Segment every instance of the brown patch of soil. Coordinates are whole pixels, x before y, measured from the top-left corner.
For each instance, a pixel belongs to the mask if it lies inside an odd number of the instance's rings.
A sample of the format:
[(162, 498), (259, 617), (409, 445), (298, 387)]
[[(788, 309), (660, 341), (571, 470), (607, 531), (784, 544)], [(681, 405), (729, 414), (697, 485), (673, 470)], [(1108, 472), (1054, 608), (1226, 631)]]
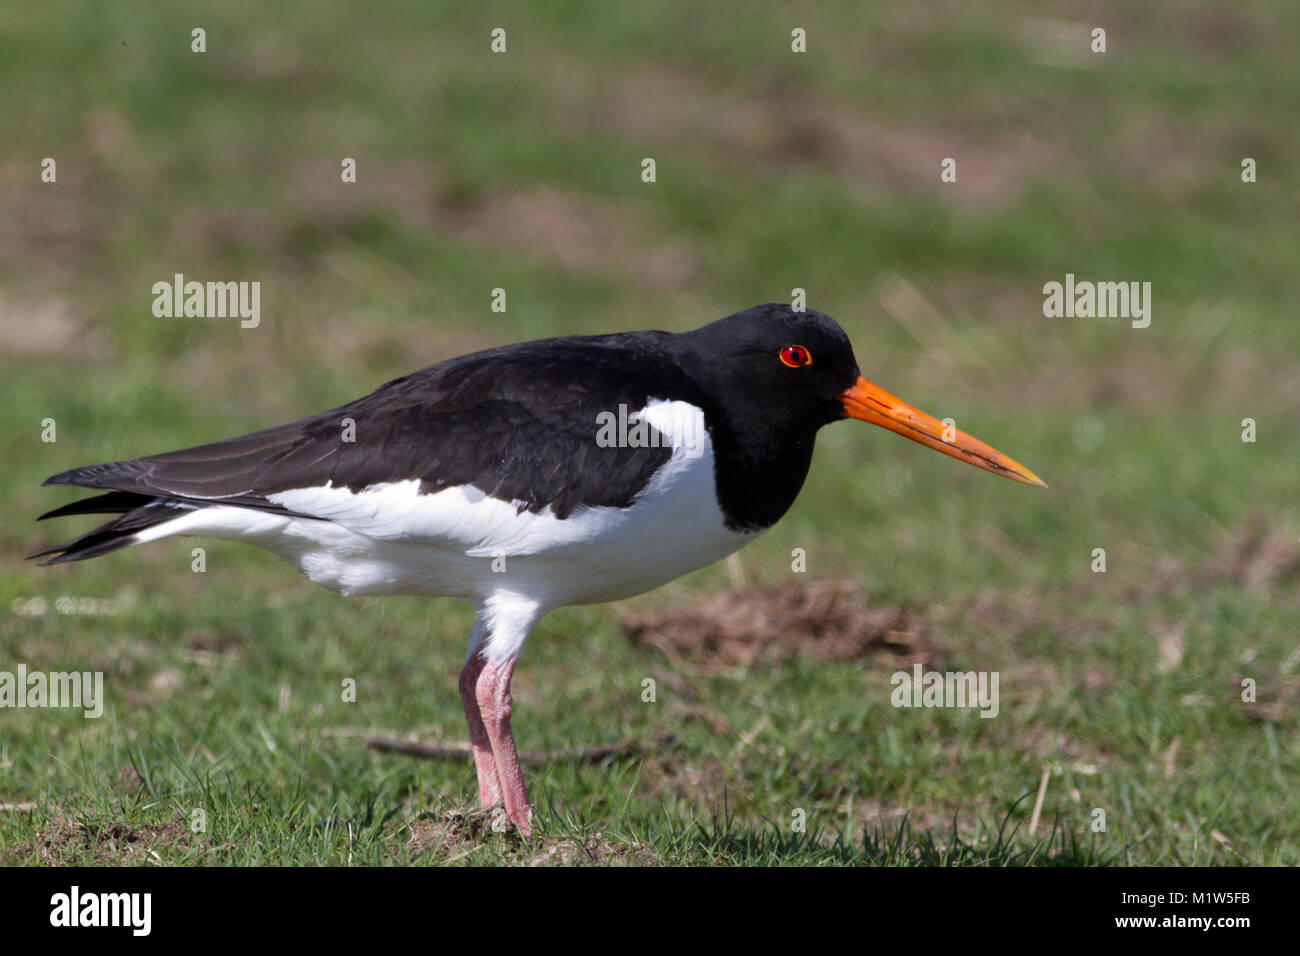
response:
[[(167, 824), (135, 827), (121, 822), (82, 822), (58, 815), (35, 840), (24, 845), (22, 853), (38, 852), (41, 861), (53, 865), (90, 862), (96, 865), (129, 865), (160, 862), (153, 847), (177, 844), (186, 847), (207, 848), (208, 841), (194, 834), (176, 818)], [(92, 858), (86, 861), (87, 850)]]
[[(1141, 602), (1169, 594), (1181, 585), (1200, 587), (1229, 584), (1259, 593), (1291, 585), (1300, 580), (1300, 549), (1294, 541), (1282, 535), (1270, 532), (1264, 514), (1257, 512), (1250, 516), (1216, 552), (1200, 565), (1189, 565), (1172, 558), (1163, 559), (1144, 583), (1126, 589), (1123, 597), (1130, 602)], [(1078, 588), (1085, 592), (1089, 585), (1100, 586), (1096, 575), (1089, 575)]]
[(56, 183), (42, 183), (39, 178), (39, 169), (30, 162), (0, 163), (0, 209), (5, 210), (5, 228), (0, 231), (0, 272), (13, 276), (48, 275), (71, 264), (75, 267), (100, 255), (104, 235), (112, 213), (113, 203), (92, 201), (96, 196), (96, 186), (77, 163), (58, 163)]
[(427, 852), (443, 856), (453, 856), (468, 842), (476, 843), (494, 832), (499, 833), (513, 832), (495, 810), (476, 809), (467, 811), (455, 810), (447, 811), (440, 817), (435, 817), (430, 813), (423, 814), (409, 825), (410, 834), (406, 846), (411, 855), (412, 860)]
[(443, 187), (442, 174), (435, 164), (424, 161), (359, 159), (357, 181), (353, 183), (341, 182), (339, 158), (304, 155), (295, 159), (294, 166), (303, 172), (290, 187), (293, 206), (301, 212), (301, 222), (334, 231), (371, 213), (381, 212), (420, 230), (440, 229), (439, 195)]
[[(421, 322), (387, 328), (380, 339), (373, 333), (377, 324), (367, 314), (350, 314), (320, 321), (314, 344), (326, 358), (335, 362), (352, 362), (360, 355), (368, 365), (405, 366), (415, 355), (420, 362), (429, 364), (502, 344), (500, 337), (490, 328), (467, 325), (440, 314), (436, 323)], [(330, 256), (331, 269), (339, 264), (342, 254), (337, 253)]]
[(505, 835), (512, 840), (511, 854), (517, 856), (518, 862), (533, 866), (618, 865), (655, 865), (658, 861), (658, 856), (641, 843), (617, 843), (604, 839), (600, 833), (581, 839), (540, 837), (533, 839), (520, 837), (511, 825), (504, 821), (504, 813), (499, 808), (481, 809), (445, 811), (439, 818), (426, 812), (409, 825), (410, 835), (406, 845), (412, 860), (430, 852), (443, 864), (466, 858), (493, 835)]
[(1254, 513), (1239, 530), (1224, 551), (1213, 557), (1193, 574), (1196, 583), (1235, 583), (1250, 589), (1263, 589), (1293, 584), (1300, 578), (1300, 549), (1295, 542), (1278, 534), (1270, 534), (1263, 513)]
[(854, 660), (886, 651), (904, 663), (925, 662), (933, 657), (927, 620), (919, 613), (897, 606), (871, 606), (861, 587), (849, 581), (814, 581), (806, 583), (788, 582), (777, 585), (735, 589), (704, 596), (683, 607), (629, 612), (622, 617), (621, 624), (632, 643), (656, 648), (673, 660), (723, 668), (790, 659), (799, 656), (817, 660)]
[(574, 89), (575, 101), (561, 108), (573, 122), (599, 124), (642, 142), (688, 142), (730, 157), (738, 156), (779, 169), (801, 164), (825, 169), (847, 180), (867, 182), (890, 189), (905, 188), (935, 192), (939, 187), (939, 163), (945, 156), (959, 159), (958, 182), (943, 186), (946, 194), (971, 205), (992, 206), (1008, 203), (1037, 178), (1059, 174), (1070, 162), (1062, 150), (1027, 133), (992, 136), (988, 130), (962, 130), (905, 125), (807, 95), (756, 90), (745, 94), (711, 88), (706, 79), (681, 71), (658, 68), (631, 69), (609, 90)]
[(518, 250), (570, 269), (621, 272), (650, 288), (683, 286), (697, 270), (691, 250), (683, 244), (648, 239), (646, 217), (635, 204), (579, 195), (548, 187), (497, 191), (477, 200), (458, 204), (445, 210), (451, 227), (459, 238), (469, 243)]
[(1300, 675), (1282, 674), (1271, 679), (1259, 679), (1255, 701), (1241, 700), (1243, 678), (1248, 675), (1239, 675), (1232, 676), (1229, 682), (1230, 691), (1238, 702), (1242, 714), (1249, 720), (1259, 722), (1270, 722), (1286, 728), (1294, 728), (1297, 724), (1297, 715), (1300, 711)]
[(202, 629), (186, 632), (184, 639), (189, 648), (193, 650), (217, 653), (228, 651), (237, 651), (243, 648), (244, 642), (241, 636), (233, 632), (213, 629)]
[(659, 857), (650, 849), (641, 843), (623, 844), (606, 840), (598, 833), (581, 841), (569, 839), (548, 841), (543, 850), (531, 859), (531, 866), (570, 866), (583, 865), (606, 866), (618, 865), (629, 866), (650, 866), (659, 864)]
[(0, 298), (0, 353), (9, 358), (36, 356), (52, 356), (67, 357), (105, 351), (108, 346), (103, 336), (90, 329), (76, 316), (70, 303), (57, 299), (22, 301), (10, 301)]
[(999, 592), (985, 592), (969, 597), (959, 605), (954, 616), (959, 620), (985, 633), (1013, 635), (1036, 629), (1048, 622), (1049, 616), (1042, 597), (1025, 592), (1006, 594)]

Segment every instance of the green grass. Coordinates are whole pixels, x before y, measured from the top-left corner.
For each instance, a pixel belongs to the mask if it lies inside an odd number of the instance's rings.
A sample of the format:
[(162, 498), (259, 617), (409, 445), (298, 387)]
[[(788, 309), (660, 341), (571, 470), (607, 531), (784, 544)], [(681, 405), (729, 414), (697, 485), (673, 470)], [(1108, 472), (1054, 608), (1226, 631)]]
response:
[[(0, 668), (104, 670), (108, 704), (98, 721), (60, 710), (0, 710), (0, 863), (326, 864), (557, 863), (973, 865), (1300, 864), (1297, 471), (1296, 195), (1300, 195), (1296, 11), (1289, 3), (1100, 5), (1112, 51), (1081, 69), (1045, 64), (1015, 3), (921, 15), (910, 5), (826, 4), (794, 13), (742, 5), (535, 4), (485, 10), (397, 0), (326, 8), (300, 1), (274, 7), (238, 1), (175, 14), (144, 4), (53, 3), (0, 14), (0, 81), (9, 92), (0, 151), (0, 492)], [(564, 758), (525, 770), (539, 818), (535, 842), (495, 833), (473, 814), (473, 767), (367, 750), (362, 733), (463, 740), (455, 681), (473, 614), (466, 605), (409, 598), (356, 602), (316, 589), (269, 555), (229, 543), (174, 540), (54, 570), (21, 559), (84, 524), (32, 525), (33, 516), (74, 497), (38, 484), (56, 470), (223, 438), (333, 406), (411, 369), (472, 349), (542, 335), (693, 326), (797, 288), (847, 328), (866, 376), (1028, 464), (1052, 486), (1043, 492), (996, 479), (869, 428), (841, 424), (822, 433), (811, 477), (791, 515), (741, 555), (749, 584), (788, 583), (792, 548), (808, 551), (808, 578), (857, 581), (875, 604), (908, 606), (926, 619), (937, 669), (999, 671), (1000, 716), (891, 707), (889, 655), (717, 669), (673, 662), (626, 639), (621, 613), (672, 608), (734, 584), (718, 566), (621, 605), (556, 611), (534, 631), (517, 673), (515, 730), (528, 751), (640, 740), (649, 754), (591, 764)], [(173, 275), (263, 282), (263, 325), (152, 317), (150, 285)], [(1154, 323), (1043, 318), (1041, 286), (1064, 276), (1152, 282)], [(115, 615), (63, 614), (59, 596), (108, 598), (133, 594)], [(1028, 827), (1044, 768), (1051, 771), (1036, 832)], [(788, 53), (792, 26), (808, 29), (809, 55)], [(508, 29), (509, 54), (487, 53), (492, 27)], [(958, 158), (958, 184), (939, 184), (938, 161)], [(358, 183), (339, 183), (341, 157), (358, 159)], [(1258, 159), (1259, 183), (1240, 183), (1241, 157)], [(43, 157), (57, 158), (58, 184), (38, 182)], [(208, 29), (208, 53), (189, 52), (193, 26)], [(640, 182), (642, 157), (657, 159), (658, 183)], [(508, 290), (508, 312), (488, 311), (494, 287)], [(1258, 682), (1258, 702), (1241, 703), (1242, 678)], [(190, 571), (194, 546), (207, 548), (207, 572)], [(1107, 573), (1090, 572), (1093, 548), (1107, 550)], [(1256, 443), (1239, 439), (1245, 417), (1259, 423)], [(57, 421), (57, 443), (40, 441), (44, 418)]]

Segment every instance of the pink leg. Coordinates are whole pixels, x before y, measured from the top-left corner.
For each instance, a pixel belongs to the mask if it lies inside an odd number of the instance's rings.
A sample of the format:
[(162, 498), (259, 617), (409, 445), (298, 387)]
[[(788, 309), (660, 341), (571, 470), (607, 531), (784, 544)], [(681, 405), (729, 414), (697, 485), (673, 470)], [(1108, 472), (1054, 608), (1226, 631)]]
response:
[(510, 724), (512, 705), (510, 682), (515, 662), (514, 657), (499, 661), (483, 662), (477, 680), (475, 695), (494, 758), (500, 790), (508, 817), (521, 834), (531, 834), (531, 807), (528, 800)]
[(468, 725), (478, 780), (480, 802), (483, 807), (500, 806), (504, 799), (497, 764), (476, 696), (476, 687), (485, 662), (477, 653), (472, 653), (460, 674), (458, 684)]

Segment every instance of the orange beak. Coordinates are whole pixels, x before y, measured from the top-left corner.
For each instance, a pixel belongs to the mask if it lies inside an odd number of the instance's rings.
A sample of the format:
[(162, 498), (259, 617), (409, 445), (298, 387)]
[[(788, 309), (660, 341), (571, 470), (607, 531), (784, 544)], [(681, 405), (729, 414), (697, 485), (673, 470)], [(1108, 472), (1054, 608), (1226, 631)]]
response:
[(1045, 483), (1028, 469), (980, 441), (907, 404), (859, 375), (856, 383), (840, 395), (846, 416), (882, 427), (982, 469), (1022, 483), (1046, 487)]

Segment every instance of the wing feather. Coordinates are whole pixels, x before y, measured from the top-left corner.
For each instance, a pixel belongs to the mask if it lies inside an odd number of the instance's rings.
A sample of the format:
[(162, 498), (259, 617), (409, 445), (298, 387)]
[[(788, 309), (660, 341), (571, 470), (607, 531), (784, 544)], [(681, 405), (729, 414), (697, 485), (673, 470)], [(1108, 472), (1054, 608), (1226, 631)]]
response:
[[(690, 398), (692, 386), (670, 361), (639, 338), (614, 335), (524, 343), (453, 359), (396, 380), (347, 405), (280, 426), (221, 441), (158, 455), (86, 466), (52, 476), (43, 484), (81, 486), (111, 493), (104, 503), (127, 503), (111, 495), (121, 493), (311, 515), (272, 500), (287, 491), (324, 487), (360, 489), (416, 478), (423, 494), (463, 484), (536, 513), (549, 506), (561, 519), (581, 506), (628, 506), (671, 453), (668, 447), (599, 447), (596, 442), (599, 412), (641, 409), (651, 398)], [(75, 502), (53, 514), (76, 513)]]

